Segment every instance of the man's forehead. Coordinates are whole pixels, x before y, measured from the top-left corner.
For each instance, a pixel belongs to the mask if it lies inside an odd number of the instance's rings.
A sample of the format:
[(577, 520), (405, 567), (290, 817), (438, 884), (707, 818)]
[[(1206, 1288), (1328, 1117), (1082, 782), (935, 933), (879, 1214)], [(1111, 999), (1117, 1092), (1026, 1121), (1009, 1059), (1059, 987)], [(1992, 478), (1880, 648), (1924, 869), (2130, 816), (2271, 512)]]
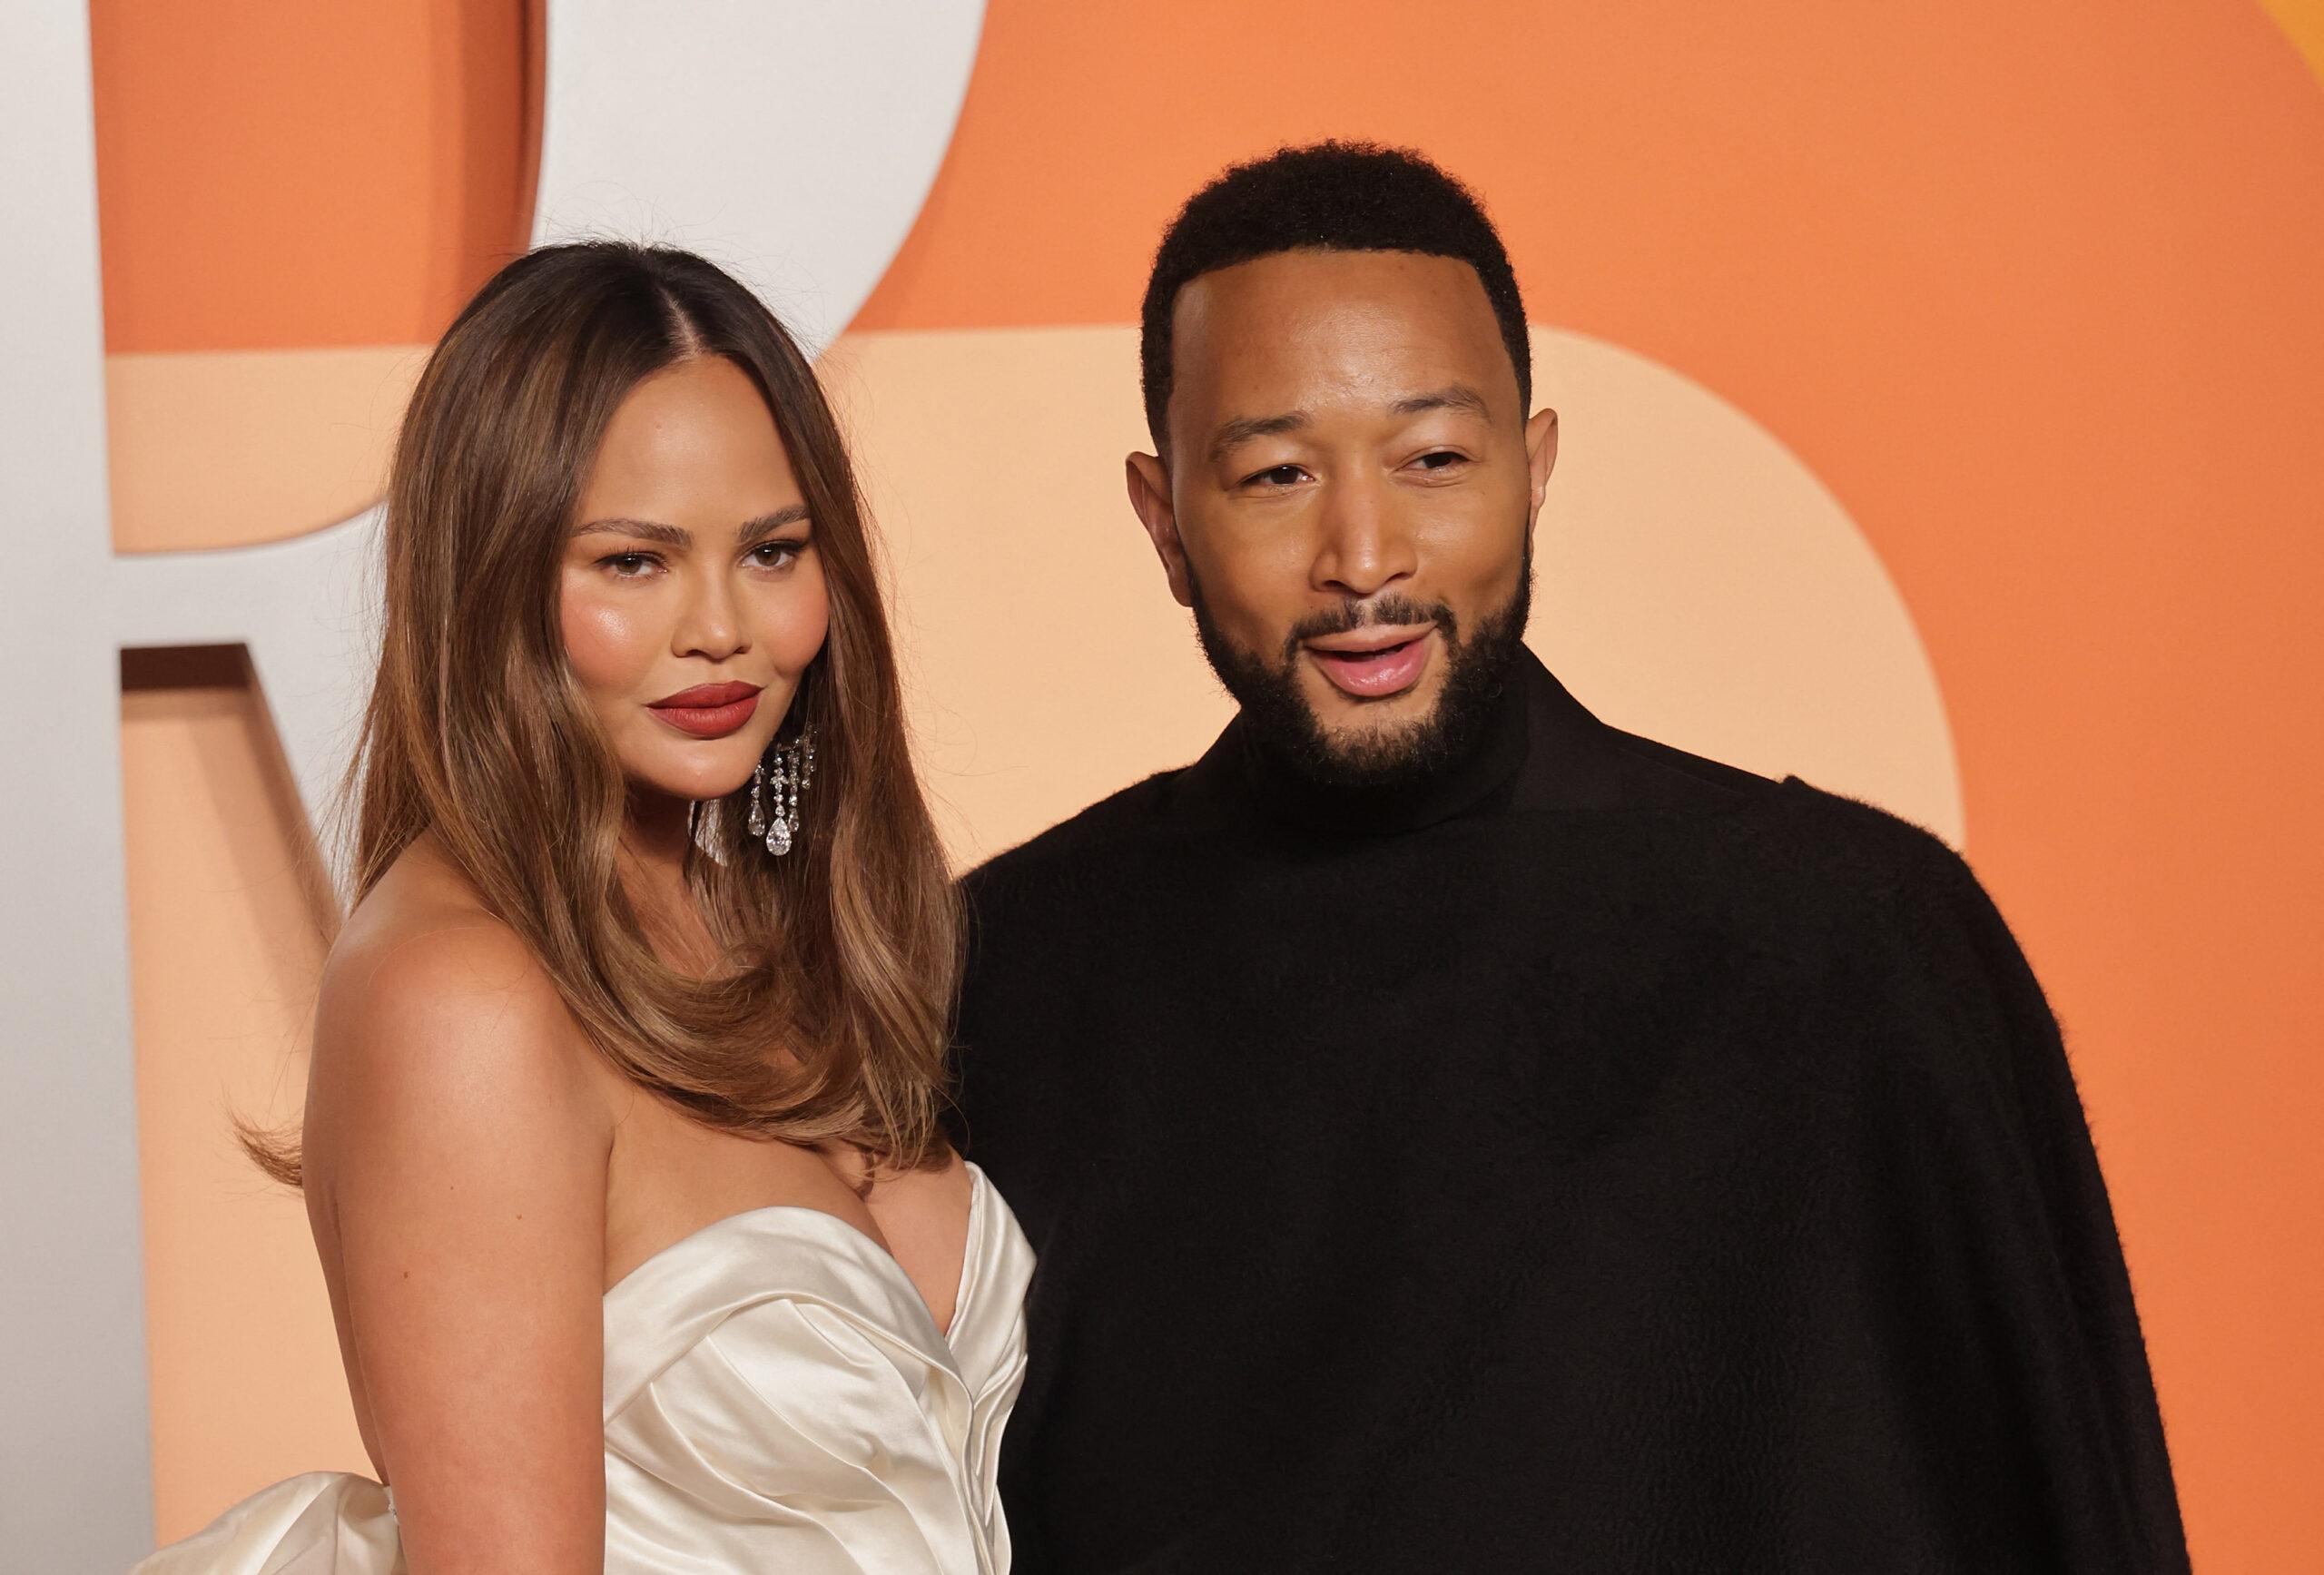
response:
[(1175, 303), (1173, 329), (1180, 339), (1212, 323), (1231, 320), (1241, 327), (1275, 322), (1290, 327), (1347, 310), (1395, 310), (1453, 321), (1482, 318), (1490, 332), (1493, 311), (1475, 269), (1462, 259), (1407, 251), (1352, 251), (1304, 249), (1273, 253), (1199, 274), (1182, 288)]
[(1346, 395), (1391, 401), (1453, 384), (1484, 390), (1494, 402), (1515, 397), (1514, 374), (1489, 300), (1473, 269), (1460, 260), (1414, 252), (1282, 252), (1198, 276), (1180, 293), (1172, 327), (1176, 390), (1198, 401), (1305, 400), (1323, 385)]

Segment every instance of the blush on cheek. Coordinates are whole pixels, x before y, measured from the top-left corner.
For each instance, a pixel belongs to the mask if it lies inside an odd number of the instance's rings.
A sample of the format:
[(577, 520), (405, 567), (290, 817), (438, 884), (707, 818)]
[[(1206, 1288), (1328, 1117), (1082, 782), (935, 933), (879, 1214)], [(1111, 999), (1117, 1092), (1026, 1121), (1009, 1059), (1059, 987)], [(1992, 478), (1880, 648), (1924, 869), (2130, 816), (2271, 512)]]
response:
[(783, 671), (794, 674), (803, 671), (822, 650), (828, 635), (828, 605), (819, 600), (810, 615), (805, 615), (786, 623), (775, 638), (773, 654), (775, 665)]
[(639, 627), (633, 611), (591, 595), (588, 590), (566, 585), (559, 601), (560, 627), (568, 661), (576, 678), (593, 694), (625, 694), (653, 665), (655, 642)]
[(787, 594), (771, 599), (762, 613), (761, 635), (771, 664), (779, 673), (794, 677), (804, 671), (822, 648), (828, 635), (830, 606), (827, 587), (819, 571), (809, 576), (803, 576), (783, 588)]

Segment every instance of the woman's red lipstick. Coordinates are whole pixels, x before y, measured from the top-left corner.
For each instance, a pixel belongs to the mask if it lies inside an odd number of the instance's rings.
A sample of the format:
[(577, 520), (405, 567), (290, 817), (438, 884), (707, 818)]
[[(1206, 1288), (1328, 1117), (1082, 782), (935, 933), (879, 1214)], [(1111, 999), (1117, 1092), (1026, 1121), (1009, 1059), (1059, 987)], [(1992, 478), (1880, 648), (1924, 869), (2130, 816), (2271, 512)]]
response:
[(649, 707), (663, 720), (694, 737), (708, 739), (725, 736), (744, 726), (755, 711), (760, 686), (739, 681), (693, 686), (651, 704)]

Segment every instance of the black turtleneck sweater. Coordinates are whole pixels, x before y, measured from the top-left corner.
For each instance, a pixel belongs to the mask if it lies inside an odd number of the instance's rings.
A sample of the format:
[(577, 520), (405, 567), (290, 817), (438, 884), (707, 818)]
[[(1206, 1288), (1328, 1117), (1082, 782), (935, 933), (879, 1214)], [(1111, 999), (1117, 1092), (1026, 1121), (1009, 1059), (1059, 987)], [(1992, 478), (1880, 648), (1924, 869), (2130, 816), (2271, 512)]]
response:
[(2008, 931), (1963, 862), (1935, 839), (1870, 807), (1690, 757), (1600, 724), (1531, 660), (1472, 760), (1416, 791), (1354, 796), (1306, 786), (1232, 724), (1198, 763), (1135, 785), (968, 876), (974, 939), (961, 1019), (961, 1138), (1019, 1215), (1039, 1259), (1028, 1306), (1030, 1369), (1005, 1440), (1001, 1484), (1020, 1575), (1256, 1571), (2152, 1571), (2186, 1569), (2182, 1532), (2137, 1319), (2104, 1189), (2053, 1019)]

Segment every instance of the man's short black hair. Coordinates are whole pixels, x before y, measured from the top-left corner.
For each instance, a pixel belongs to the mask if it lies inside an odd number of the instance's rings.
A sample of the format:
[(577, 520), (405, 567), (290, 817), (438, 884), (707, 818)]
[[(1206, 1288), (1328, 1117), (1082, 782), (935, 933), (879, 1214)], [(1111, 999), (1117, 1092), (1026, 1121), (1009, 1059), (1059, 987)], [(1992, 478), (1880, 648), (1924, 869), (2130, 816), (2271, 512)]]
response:
[(1407, 251), (1465, 261), (1476, 271), (1515, 369), (1522, 414), (1531, 402), (1530, 348), (1520, 291), (1502, 240), (1471, 191), (1417, 152), (1362, 143), (1330, 141), (1278, 152), (1231, 168), (1188, 200), (1165, 233), (1154, 262), (1141, 312), (1142, 384), (1148, 426), (1157, 447), (1167, 444), (1166, 411), (1173, 384), (1172, 333), (1175, 302), (1183, 286), (1202, 274), (1269, 255), (1297, 250)]

